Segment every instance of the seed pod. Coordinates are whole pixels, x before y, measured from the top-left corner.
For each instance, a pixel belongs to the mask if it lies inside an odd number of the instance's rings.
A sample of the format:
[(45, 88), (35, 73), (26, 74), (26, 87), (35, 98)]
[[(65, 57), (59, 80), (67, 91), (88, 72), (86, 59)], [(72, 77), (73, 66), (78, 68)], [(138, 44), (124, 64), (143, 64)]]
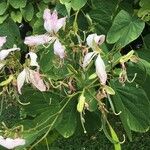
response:
[(81, 113), (83, 111), (85, 102), (85, 98), (84, 93), (82, 93), (79, 98), (77, 106), (77, 111)]

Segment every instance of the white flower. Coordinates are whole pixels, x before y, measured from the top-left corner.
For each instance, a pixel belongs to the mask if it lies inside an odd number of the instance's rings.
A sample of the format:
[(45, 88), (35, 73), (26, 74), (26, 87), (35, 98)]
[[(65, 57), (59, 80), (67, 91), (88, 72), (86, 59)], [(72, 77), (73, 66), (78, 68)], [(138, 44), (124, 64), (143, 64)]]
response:
[(86, 67), (91, 61), (97, 53), (95, 52), (91, 52), (87, 53), (84, 57), (83, 63), (82, 67), (85, 68), (86, 68)]
[(50, 43), (53, 39), (53, 37), (51, 37), (45, 34), (41, 35), (38, 35), (25, 37), (24, 43), (29, 46), (35, 46), (42, 45)]
[(105, 85), (107, 80), (107, 74), (105, 68), (106, 68), (104, 62), (101, 57), (100, 54), (99, 54), (95, 62), (96, 72), (97, 76), (98, 76), (101, 82), (101, 84)]
[(9, 54), (9, 53), (13, 51), (20, 50), (20, 48), (10, 48), (12, 49), (1, 50), (0, 53), (0, 60), (4, 60)]
[(64, 27), (66, 23), (66, 17), (65, 17), (58, 19), (58, 14), (56, 10), (51, 13), (52, 12), (48, 9), (45, 9), (44, 12), (43, 16), (44, 22), (44, 27), (46, 31), (53, 34), (53, 33), (57, 33), (58, 32), (60, 28)]
[(35, 66), (39, 68), (39, 66), (37, 60), (37, 54), (33, 52), (29, 52), (26, 56), (26, 58), (29, 54), (31, 61), (30, 62), (30, 66)]
[(0, 49), (4, 44), (5, 42), (6, 44), (6, 36), (2, 37), (0, 37)]
[(17, 86), (19, 94), (23, 94), (21, 92), (22, 85), (23, 86), (26, 80), (27, 83), (32, 83), (38, 90), (42, 91), (46, 91), (46, 87), (42, 79), (41, 78), (40, 73), (37, 71), (32, 70), (28, 68), (26, 68), (18, 75), (17, 80)]
[(54, 43), (54, 54), (57, 55), (62, 59), (65, 57), (65, 47), (60, 43), (58, 39), (56, 39), (56, 41)]
[(25, 145), (25, 140), (20, 138), (13, 139), (9, 138), (4, 139), (4, 137), (0, 136), (0, 145), (8, 149), (13, 149), (18, 146)]
[(92, 34), (88, 35), (88, 37), (86, 39), (87, 44), (90, 48), (95, 49), (96, 44), (97, 45), (101, 45), (105, 40), (105, 35), (98, 35), (95, 33), (96, 34)]

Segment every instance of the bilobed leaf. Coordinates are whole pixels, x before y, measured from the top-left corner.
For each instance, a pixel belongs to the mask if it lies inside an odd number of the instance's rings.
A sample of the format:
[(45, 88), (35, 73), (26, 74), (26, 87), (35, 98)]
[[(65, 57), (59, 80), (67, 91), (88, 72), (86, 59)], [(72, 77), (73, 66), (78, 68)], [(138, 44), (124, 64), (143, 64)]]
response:
[(118, 112), (121, 111), (121, 114), (119, 115), (124, 126), (125, 124), (126, 126), (126, 127), (134, 131), (139, 132), (145, 132), (149, 129), (150, 121), (150, 103), (148, 98), (145, 92), (141, 87), (137, 87), (136, 84), (131, 83), (133, 84), (126, 83), (125, 86), (122, 86), (119, 82), (115, 81), (111, 81), (111, 85), (115, 91), (116, 93), (112, 98), (113, 102), (115, 107)]
[(11, 17), (15, 23), (16, 22), (21, 23), (22, 19), (22, 15), (20, 11), (15, 11), (17, 12), (12, 11), (11, 13)]
[(75, 105), (69, 105), (65, 110), (62, 115), (62, 118), (60, 122), (56, 127), (57, 131), (65, 138), (68, 138), (74, 134), (76, 128), (77, 122), (76, 117), (76, 113), (77, 113)]
[(16, 9), (25, 7), (27, 2), (27, 0), (9, 0), (10, 5)]
[(137, 39), (142, 32), (144, 28), (145, 24), (145, 23), (138, 18), (134, 16), (133, 17), (127, 12), (123, 10), (121, 10), (117, 15), (114, 20), (112, 25), (107, 35), (107, 42), (111, 44), (112, 44), (117, 42), (118, 46), (123, 47), (125, 46), (134, 40)]
[(86, 4), (87, 0), (71, 0), (71, 4), (72, 8), (76, 11), (79, 10)]

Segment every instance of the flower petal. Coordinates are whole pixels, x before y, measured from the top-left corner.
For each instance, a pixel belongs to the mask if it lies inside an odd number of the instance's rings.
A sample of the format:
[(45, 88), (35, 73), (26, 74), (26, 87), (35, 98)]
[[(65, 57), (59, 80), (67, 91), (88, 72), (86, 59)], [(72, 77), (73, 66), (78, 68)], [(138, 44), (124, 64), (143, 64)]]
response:
[(96, 73), (98, 76), (101, 82), (101, 84), (105, 85), (107, 80), (107, 74), (105, 68), (106, 68), (104, 62), (99, 54), (95, 62), (96, 69)]
[(20, 138), (13, 139), (9, 138), (4, 139), (1, 135), (0, 140), (0, 145), (8, 149), (13, 149), (18, 146), (25, 145), (25, 140)]
[(37, 60), (37, 54), (33, 52), (29, 52), (26, 56), (26, 58), (29, 54), (31, 61), (30, 62), (30, 66), (34, 66), (39, 67)]
[(65, 57), (65, 47), (60, 43), (58, 39), (57, 38), (54, 44), (54, 54), (57, 55), (62, 59)]
[(91, 52), (87, 53), (84, 57), (83, 63), (82, 67), (85, 68), (86, 68), (86, 67), (91, 61), (96, 54), (95, 52)]
[(2, 37), (0, 37), (0, 49), (4, 44), (5, 42), (6, 44), (6, 36)]
[(105, 35), (104, 35), (91, 34), (89, 35), (88, 36), (86, 40), (88, 46), (94, 49), (95, 47), (95, 45), (101, 45), (105, 40)]
[(40, 73), (38, 71), (30, 70), (28, 71), (30, 71), (30, 75), (29, 79), (32, 84), (38, 89), (41, 91), (46, 91), (46, 87), (42, 79), (41, 78)]
[(26, 79), (26, 74), (27, 76), (26, 71), (25, 69), (18, 75), (17, 80), (17, 86), (19, 94), (23, 94), (21, 92), (22, 85), (23, 86)]
[(42, 35), (30, 36), (26, 37), (24, 43), (29, 46), (35, 46), (47, 44), (54, 38), (49, 36), (49, 35), (44, 34)]
[(10, 48), (12, 49), (1, 50), (0, 53), (0, 60), (4, 60), (9, 54), (9, 53), (13, 51), (20, 50), (19, 48)]
[(54, 29), (54, 32), (57, 33), (58, 32), (60, 28), (65, 27), (66, 23), (66, 17), (60, 19), (58, 19)]

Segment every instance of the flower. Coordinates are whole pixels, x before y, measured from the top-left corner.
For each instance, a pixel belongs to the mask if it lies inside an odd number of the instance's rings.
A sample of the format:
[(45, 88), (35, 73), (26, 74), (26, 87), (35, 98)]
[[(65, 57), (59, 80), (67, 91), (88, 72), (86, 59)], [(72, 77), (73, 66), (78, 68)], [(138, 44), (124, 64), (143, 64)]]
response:
[(107, 74), (105, 68), (106, 68), (104, 62), (101, 57), (100, 54), (97, 56), (96, 62), (95, 60), (96, 73), (100, 80), (102, 85), (105, 85), (107, 80)]
[(42, 91), (46, 91), (46, 87), (42, 79), (41, 80), (41, 76), (39, 72), (37, 71), (32, 70), (28, 68), (24, 68), (22, 72), (18, 75), (17, 80), (17, 86), (19, 94), (22, 94), (21, 89), (25, 82), (26, 81), (28, 83), (32, 83), (38, 90)]
[(55, 10), (51, 13), (52, 12), (48, 9), (45, 9), (44, 12), (43, 16), (44, 22), (44, 27), (46, 31), (52, 34), (55, 33), (57, 33), (59, 30), (60, 29), (65, 26), (66, 22), (66, 17), (65, 17), (58, 19), (58, 14), (56, 10)]
[(25, 140), (20, 138), (13, 139), (9, 138), (7, 138), (5, 139), (4, 137), (0, 136), (0, 145), (8, 149), (13, 149), (18, 146), (25, 145)]
[(87, 45), (91, 48), (95, 50), (95, 46), (97, 45), (101, 45), (105, 40), (105, 35), (98, 35), (95, 33), (93, 34), (88, 35), (88, 37), (86, 39)]
[(54, 43), (54, 54), (57, 55), (62, 59), (65, 57), (65, 47), (60, 43), (58, 39), (56, 39), (56, 41)]
[(34, 46), (43, 45), (48, 43), (53, 40), (53, 37), (51, 37), (45, 34), (41, 35), (38, 35), (25, 37), (24, 43), (29, 46)]
[(0, 59), (1, 61), (5, 59), (9, 54), (9, 53), (13, 51), (20, 50), (20, 48), (10, 48), (12, 49), (1, 50), (0, 53)]
[(2, 37), (0, 37), (0, 49), (4, 44), (5, 42), (6, 44), (6, 36)]

